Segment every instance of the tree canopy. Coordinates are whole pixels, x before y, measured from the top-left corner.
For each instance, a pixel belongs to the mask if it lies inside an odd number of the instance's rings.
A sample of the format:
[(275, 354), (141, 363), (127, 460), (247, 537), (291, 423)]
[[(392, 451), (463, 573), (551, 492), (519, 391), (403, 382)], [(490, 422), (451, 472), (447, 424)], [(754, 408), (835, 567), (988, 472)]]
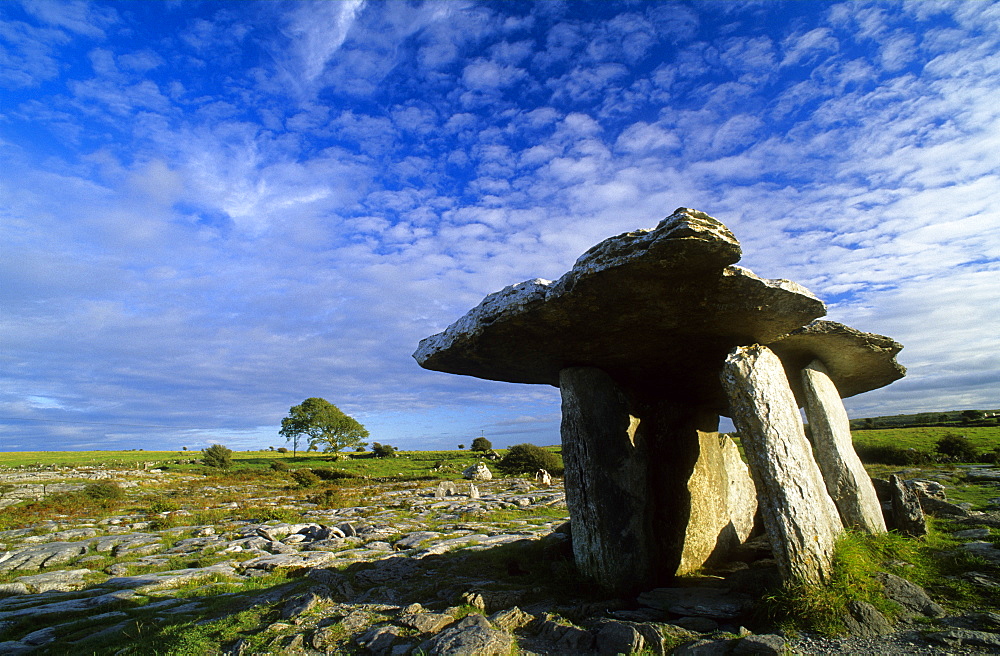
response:
[(308, 441), (311, 449), (321, 448), (324, 452), (337, 453), (346, 448), (365, 445), (362, 440), (369, 436), (369, 432), (358, 421), (344, 413), (338, 408), (324, 399), (313, 397), (307, 399), (300, 404), (290, 408), (288, 416), (282, 420), (279, 434), (293, 443), (293, 457), (300, 438), (305, 437)]

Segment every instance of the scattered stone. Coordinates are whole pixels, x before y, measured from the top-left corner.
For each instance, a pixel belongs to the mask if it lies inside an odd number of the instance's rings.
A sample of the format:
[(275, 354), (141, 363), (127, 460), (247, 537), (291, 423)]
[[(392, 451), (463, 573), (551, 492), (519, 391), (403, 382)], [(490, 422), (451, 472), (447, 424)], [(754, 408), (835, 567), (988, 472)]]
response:
[(737, 642), (731, 653), (735, 656), (783, 656), (788, 653), (787, 641), (783, 636), (775, 634), (762, 634), (760, 635), (749, 635), (742, 638)]
[(289, 599), (283, 606), (280, 616), (283, 619), (293, 619), (311, 610), (326, 601), (325, 595), (318, 594), (314, 591), (309, 591)]
[(926, 638), (930, 641), (953, 648), (963, 647), (968, 645), (991, 648), (1000, 648), (1000, 636), (996, 633), (963, 629), (951, 629), (944, 631), (927, 633)]
[(876, 575), (876, 579), (882, 583), (886, 597), (900, 605), (912, 614), (920, 614), (930, 617), (942, 617), (946, 615), (945, 610), (938, 604), (933, 601), (921, 587), (896, 575), (889, 573), (881, 572)]
[(476, 481), (488, 481), (493, 479), (493, 474), (484, 463), (481, 462), (477, 464), (469, 467), (463, 471), (463, 478)]
[(973, 554), (982, 558), (994, 566), (1000, 566), (1000, 550), (993, 543), (982, 541), (978, 541), (963, 544), (960, 548), (964, 551)]
[(514, 645), (514, 637), (509, 633), (492, 628), (487, 619), (481, 615), (470, 614), (447, 628), (427, 643), (426, 652), (431, 655), (468, 656), (508, 656)]
[(378, 626), (371, 629), (357, 639), (357, 643), (361, 646), (367, 648), (371, 653), (379, 655), (389, 653), (396, 642), (403, 637), (402, 631), (399, 627), (391, 626)]
[(139, 592), (148, 592), (157, 590), (175, 588), (200, 579), (218, 576), (233, 578), (237, 576), (234, 567), (229, 563), (224, 562), (201, 568), (192, 568), (127, 576), (115, 577), (107, 580), (101, 585), (112, 588), (132, 588)]
[(961, 575), (961, 578), (977, 586), (988, 588), (1000, 588), (1000, 580), (994, 578), (987, 574), (980, 572), (971, 571)]
[(441, 533), (432, 531), (417, 531), (406, 535), (401, 539), (396, 541), (393, 546), (397, 550), (407, 550), (415, 548), (426, 541), (441, 537)]
[(849, 634), (857, 636), (870, 637), (892, 632), (892, 626), (885, 616), (869, 603), (864, 601), (850, 601), (848, 608), (848, 614), (844, 616), (843, 620)]
[(488, 617), (490, 623), (501, 630), (512, 633), (527, 626), (537, 620), (534, 616), (522, 610), (521, 608), (514, 606), (514, 607), (494, 613)]
[(519, 604), (525, 596), (526, 590), (520, 589), (516, 590), (474, 590), (463, 593), (460, 598), (463, 603), (488, 613), (492, 613)]
[(420, 633), (435, 634), (455, 620), (452, 616), (445, 614), (428, 612), (423, 609), (420, 604), (413, 604), (403, 609), (397, 621), (405, 627), (412, 628)]
[(1000, 482), (1000, 470), (986, 469), (971, 469), (966, 472), (965, 478), (969, 481), (977, 481)]
[(609, 621), (601, 624), (596, 635), (597, 650), (601, 654), (630, 654), (642, 651), (645, 645), (645, 640), (641, 633), (629, 624), (617, 621)]

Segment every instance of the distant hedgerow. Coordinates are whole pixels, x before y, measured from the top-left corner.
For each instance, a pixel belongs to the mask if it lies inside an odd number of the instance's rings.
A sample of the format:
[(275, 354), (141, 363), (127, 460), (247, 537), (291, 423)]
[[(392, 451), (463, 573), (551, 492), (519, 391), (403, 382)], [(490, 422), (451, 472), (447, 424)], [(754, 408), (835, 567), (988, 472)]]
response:
[(864, 463), (873, 464), (882, 464), (902, 466), (909, 466), (932, 463), (934, 459), (930, 453), (910, 448), (904, 448), (886, 445), (870, 445), (860, 444), (855, 446), (856, 453)]

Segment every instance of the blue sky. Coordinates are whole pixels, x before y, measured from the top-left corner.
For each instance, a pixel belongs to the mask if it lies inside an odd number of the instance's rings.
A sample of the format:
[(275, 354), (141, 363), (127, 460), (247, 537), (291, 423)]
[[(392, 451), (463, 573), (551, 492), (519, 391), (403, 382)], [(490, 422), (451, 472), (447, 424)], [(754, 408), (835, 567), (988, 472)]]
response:
[(558, 278), (589, 247), (610, 235), (654, 224), (680, 206), (697, 208), (725, 222), (743, 243), (745, 264), (759, 275), (799, 281), (830, 305), (828, 318), (902, 341), (907, 379), (847, 401), (852, 416), (1000, 406), (1000, 42), (999, 2), (539, 2), (33, 2), (0, 5), (0, 450), (201, 448), (216, 441), (235, 449), (280, 446), (279, 420), (305, 397), (323, 396), (366, 424), (375, 440), (406, 448), (453, 448), (483, 433), (497, 445), (558, 443), (559, 397), (555, 388), (497, 383), (421, 370), (410, 357), (420, 339), (442, 330), (492, 291), (529, 278)]

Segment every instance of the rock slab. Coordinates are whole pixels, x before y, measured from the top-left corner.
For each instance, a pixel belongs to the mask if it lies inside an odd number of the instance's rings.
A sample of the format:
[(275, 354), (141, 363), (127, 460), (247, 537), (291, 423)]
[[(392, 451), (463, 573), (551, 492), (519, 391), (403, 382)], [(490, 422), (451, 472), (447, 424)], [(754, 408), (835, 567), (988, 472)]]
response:
[(870, 533), (885, 533), (886, 527), (881, 508), (872, 482), (854, 448), (848, 415), (841, 400), (841, 396), (822, 362), (814, 360), (802, 370), (801, 375), (804, 393), (806, 414), (809, 422), (816, 460), (823, 475), (827, 490), (837, 507), (844, 526)]
[(736, 348), (727, 359), (722, 376), (734, 413), (733, 420), (741, 435), (744, 448), (758, 490), (764, 523), (771, 540), (775, 558), (784, 581), (820, 585), (829, 578), (835, 543), (843, 529), (836, 507), (830, 497), (805, 435), (798, 408), (781, 363), (771, 350), (761, 345)]

